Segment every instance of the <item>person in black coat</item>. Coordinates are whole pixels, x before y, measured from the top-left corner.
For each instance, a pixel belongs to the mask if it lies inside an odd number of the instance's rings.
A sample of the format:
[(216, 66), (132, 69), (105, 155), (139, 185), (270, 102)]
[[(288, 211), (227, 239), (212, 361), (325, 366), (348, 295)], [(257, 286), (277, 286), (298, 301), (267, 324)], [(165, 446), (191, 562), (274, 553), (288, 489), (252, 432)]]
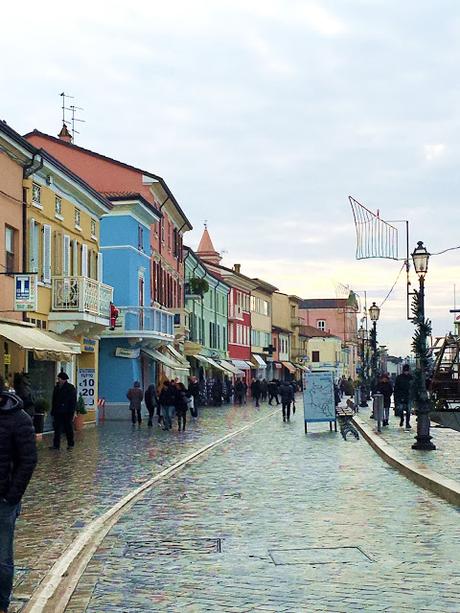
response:
[(68, 449), (71, 450), (74, 446), (74, 438), (73, 421), (76, 409), (77, 401), (77, 396), (76, 389), (72, 384), (68, 382), (69, 376), (64, 372), (60, 372), (57, 378), (57, 382), (53, 393), (51, 414), (53, 418), (54, 434), (52, 449), (58, 450), (60, 446), (61, 433), (64, 431), (67, 439)]
[(20, 503), (37, 463), (37, 454), (34, 428), (30, 417), (23, 409), (22, 400), (14, 393), (5, 391), (2, 384), (0, 390), (0, 611), (7, 611), (10, 601), (14, 575), (14, 553), (13, 549), (15, 524), (20, 512)]
[(387, 373), (383, 373), (377, 385), (376, 392), (383, 394), (383, 403), (384, 411), (383, 426), (389, 426), (389, 415), (391, 403), (391, 397), (393, 393), (393, 387), (390, 381)]
[(268, 393), (269, 397), (268, 404), (272, 406), (272, 400), (274, 399), (276, 400), (276, 404), (279, 405), (280, 404), (278, 396), (278, 386), (279, 382), (275, 379), (274, 379), (268, 383)]
[(199, 405), (200, 395), (200, 386), (197, 377), (193, 376), (189, 380), (189, 385), (188, 390), (193, 398), (193, 406), (192, 415), (197, 418)]
[(242, 380), (238, 378), (234, 386), (234, 401), (235, 405), (238, 402), (240, 406), (242, 405), (244, 393), (244, 386)]
[(159, 406), (159, 402), (157, 394), (155, 384), (150, 384), (147, 388), (144, 395), (144, 399), (147, 410), (149, 414), (148, 427), (153, 427), (153, 419), (156, 408), (157, 410), (158, 421), (160, 421)]
[(283, 422), (290, 421), (290, 415), (291, 403), (294, 398), (294, 394), (293, 389), (291, 384), (287, 382), (283, 382), (280, 386), (279, 391), (281, 399), (282, 406)]
[(181, 429), (185, 432), (186, 422), (186, 415), (188, 406), (187, 397), (187, 391), (183, 383), (179, 382), (176, 387), (175, 402), (175, 409), (178, 421), (178, 430), (181, 431)]
[(396, 377), (394, 389), (394, 398), (396, 415), (400, 416), (400, 427), (404, 426), (404, 416), (405, 418), (405, 428), (410, 429), (411, 404), (413, 393), (413, 377), (410, 372), (410, 368), (408, 364), (405, 364), (402, 369), (402, 373)]
[(254, 379), (251, 384), (251, 391), (252, 397), (255, 402), (256, 409), (258, 406), (259, 408), (259, 402), (261, 394), (261, 384), (259, 380), (258, 379)]

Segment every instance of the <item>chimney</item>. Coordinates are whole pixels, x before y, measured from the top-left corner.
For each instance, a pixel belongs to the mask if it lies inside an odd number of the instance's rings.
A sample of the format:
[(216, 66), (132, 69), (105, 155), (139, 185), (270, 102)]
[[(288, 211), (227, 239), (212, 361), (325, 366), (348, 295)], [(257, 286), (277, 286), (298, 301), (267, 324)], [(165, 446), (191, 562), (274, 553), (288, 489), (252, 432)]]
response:
[(61, 130), (58, 135), (59, 139), (60, 139), (66, 142), (71, 143), (72, 141), (72, 137), (65, 123), (63, 123)]
[(234, 264), (233, 270), (235, 270), (233, 271), (239, 274), (240, 273), (241, 265), (242, 264)]

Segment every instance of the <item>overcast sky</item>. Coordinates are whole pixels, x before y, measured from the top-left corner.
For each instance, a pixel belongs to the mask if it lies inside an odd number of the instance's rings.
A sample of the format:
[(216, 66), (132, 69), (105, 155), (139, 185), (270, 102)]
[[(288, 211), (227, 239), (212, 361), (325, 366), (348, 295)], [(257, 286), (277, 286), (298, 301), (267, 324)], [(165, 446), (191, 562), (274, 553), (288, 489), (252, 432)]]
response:
[[(455, 0), (342, 0), (330, 1), (250, 0), (86, 1), (71, 3), (45, 1), (8, 2), (2, 8), (2, 35), (0, 39), (0, 116), (21, 133), (35, 128), (56, 135), (60, 128), (60, 91), (75, 95), (74, 104), (84, 108), (76, 143), (162, 175), (196, 228), (185, 241), (196, 248), (205, 218), (217, 249), (224, 251), (225, 264), (242, 263), (242, 272), (265, 279), (284, 291), (304, 297), (335, 297), (338, 284), (348, 285), (380, 304), (395, 280), (402, 262), (382, 260), (356, 261), (354, 228), (347, 196), (351, 195), (386, 219), (409, 219), (412, 249), (422, 239), (432, 253), (460, 244), (458, 225), (459, 95), (460, 3)], [(444, 334), (451, 326), (454, 288), (459, 272), (460, 250), (432, 258), (427, 283), (427, 310), (433, 321), (435, 334)], [(405, 320), (405, 288), (403, 276), (382, 310), (378, 337), (393, 353), (407, 355), (412, 328)]]

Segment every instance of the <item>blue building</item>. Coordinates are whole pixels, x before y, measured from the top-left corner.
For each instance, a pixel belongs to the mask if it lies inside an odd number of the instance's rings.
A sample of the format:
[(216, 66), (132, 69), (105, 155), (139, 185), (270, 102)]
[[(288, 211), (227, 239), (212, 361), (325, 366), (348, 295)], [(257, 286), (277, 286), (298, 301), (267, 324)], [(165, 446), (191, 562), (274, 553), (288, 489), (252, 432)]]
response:
[(161, 213), (139, 194), (106, 195), (115, 207), (101, 219), (101, 252), (103, 256), (103, 280), (114, 287), (113, 301), (119, 313), (114, 329), (107, 329), (101, 337), (99, 356), (100, 397), (106, 401), (106, 415), (116, 417), (120, 415), (119, 410), (127, 418), (127, 390), (138, 380), (144, 389), (151, 383), (157, 383), (160, 370), (168, 369), (188, 374), (188, 368), (172, 347), (174, 339), (174, 314), (164, 308), (151, 306), (151, 260), (150, 227), (161, 219)]

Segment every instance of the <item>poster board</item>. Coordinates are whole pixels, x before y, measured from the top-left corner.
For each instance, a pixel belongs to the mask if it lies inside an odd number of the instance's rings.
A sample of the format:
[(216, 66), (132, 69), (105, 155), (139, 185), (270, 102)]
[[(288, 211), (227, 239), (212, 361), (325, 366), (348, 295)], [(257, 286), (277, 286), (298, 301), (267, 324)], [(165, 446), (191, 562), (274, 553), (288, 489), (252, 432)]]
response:
[(96, 400), (95, 393), (96, 389), (95, 370), (94, 368), (79, 368), (77, 372), (77, 395), (82, 395), (86, 409), (96, 409)]
[(304, 388), (303, 393), (305, 432), (307, 432), (307, 423), (324, 422), (329, 422), (331, 430), (333, 422), (336, 429), (336, 413), (333, 374), (331, 371), (315, 371), (313, 372), (305, 372), (303, 375), (303, 382)]

